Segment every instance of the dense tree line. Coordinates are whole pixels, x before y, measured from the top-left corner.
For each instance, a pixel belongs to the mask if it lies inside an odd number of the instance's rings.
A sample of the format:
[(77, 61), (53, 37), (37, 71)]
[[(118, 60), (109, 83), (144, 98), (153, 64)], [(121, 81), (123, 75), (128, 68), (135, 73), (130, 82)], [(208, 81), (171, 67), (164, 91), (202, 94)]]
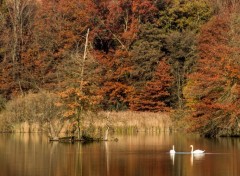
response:
[(197, 130), (206, 135), (231, 134), (231, 130), (238, 135), (238, 130), (239, 72), (239, 44), (239, 16), (237, 12), (239, 8), (237, 0), (172, 0), (81, 0), (3, 0), (0, 5), (0, 92), (1, 96), (7, 100), (14, 100), (17, 96), (42, 90), (46, 90), (56, 93), (61, 99), (57, 106), (63, 106), (65, 110), (65, 116), (79, 116), (80, 112), (92, 108), (97, 108), (103, 110), (125, 110), (163, 112), (172, 110), (183, 110), (188, 113), (192, 122), (190, 130)]

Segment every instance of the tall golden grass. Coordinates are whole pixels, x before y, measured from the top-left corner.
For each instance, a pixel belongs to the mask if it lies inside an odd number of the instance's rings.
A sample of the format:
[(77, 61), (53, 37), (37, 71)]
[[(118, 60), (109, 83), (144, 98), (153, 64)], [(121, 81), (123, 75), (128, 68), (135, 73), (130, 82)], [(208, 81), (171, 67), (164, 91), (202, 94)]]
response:
[(144, 112), (124, 111), (120, 112), (101, 112), (102, 116), (108, 117), (109, 118), (100, 119), (96, 119), (95, 121), (95, 125), (98, 126), (103, 126), (107, 125), (115, 129), (119, 129), (123, 130), (126, 129), (140, 131), (153, 131), (151, 132), (158, 131), (169, 131), (172, 127), (172, 122), (168, 113), (162, 113)]
[[(163, 113), (141, 112), (123, 111), (125, 112), (101, 112), (97, 114), (93, 113), (89, 113), (84, 117), (83, 122), (83, 130), (88, 130), (93, 127), (96, 130), (103, 129), (109, 126), (113, 131), (118, 133), (147, 132), (156, 132), (169, 131), (173, 128), (173, 124), (170, 118), (169, 114)], [(15, 123), (10, 126), (12, 126), (11, 131), (14, 132), (38, 132), (43, 131), (37, 122), (30, 125), (28, 122), (18, 122), (20, 123)], [(71, 126), (72, 121), (66, 121), (61, 133), (66, 133), (71, 131), (72, 124)], [(9, 128), (10, 124), (9, 122), (1, 121), (1, 131), (7, 132)], [(3, 119), (6, 120), (6, 118)]]
[[(44, 123), (52, 122), (52, 125), (58, 126), (60, 125), (62, 129), (58, 129), (63, 133), (73, 131), (74, 125), (74, 119), (67, 119), (62, 116), (64, 109), (59, 108), (54, 106), (54, 103), (59, 99), (54, 94), (47, 92), (43, 91), (37, 94), (31, 93), (24, 96), (18, 98), (7, 103), (5, 110), (0, 112), (0, 132), (35, 132), (46, 131), (40, 128), (44, 127)], [(153, 132), (168, 131), (172, 128), (172, 124), (170, 116), (168, 113), (139, 112), (127, 111), (115, 112), (113, 111), (109, 112), (104, 111), (100, 112), (84, 112), (81, 117), (82, 126), (83, 130), (90, 130), (95, 131), (99, 129), (103, 129), (109, 127), (115, 131), (123, 132), (126, 131), (131, 132), (138, 131)]]

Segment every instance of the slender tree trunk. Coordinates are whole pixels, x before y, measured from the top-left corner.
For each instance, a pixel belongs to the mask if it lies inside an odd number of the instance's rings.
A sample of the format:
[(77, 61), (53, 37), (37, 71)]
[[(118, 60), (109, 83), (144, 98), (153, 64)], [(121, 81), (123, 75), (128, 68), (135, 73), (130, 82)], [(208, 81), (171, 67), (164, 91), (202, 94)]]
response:
[[(81, 69), (81, 73), (80, 77), (81, 76), (80, 87), (80, 91), (81, 93), (83, 88), (83, 84), (84, 78), (83, 80), (84, 73), (85, 61), (87, 56), (87, 52), (88, 42), (89, 28), (87, 31), (85, 45), (83, 57)], [(83, 111), (83, 107), (81, 105), (80, 111), (77, 112), (77, 116), (78, 130), (78, 138), (81, 139), (82, 137), (82, 130), (81, 115)]]
[(77, 112), (77, 121), (78, 135), (78, 136), (79, 141), (82, 137), (82, 127), (81, 118), (82, 108), (81, 106), (80, 111)]
[[(18, 83), (19, 88), (22, 92), (21, 77), (21, 71), (20, 73), (21, 67), (21, 52), (23, 51), (24, 35), (24, 31), (26, 30), (26, 26), (24, 26), (24, 21), (28, 21), (26, 19), (30, 20), (32, 18), (31, 15), (33, 9), (27, 6), (34, 2), (30, 2), (30, 0), (9, 0), (5, 2), (8, 8), (8, 13), (10, 18), (11, 28), (11, 55), (10, 57), (12, 61), (13, 67), (13, 77), (14, 81)], [(2, 2), (1, 0), (0, 3)]]
[(124, 24), (125, 22), (124, 27), (124, 31), (125, 33), (128, 29), (128, 25), (129, 19), (128, 11), (126, 9), (126, 17), (124, 19)]
[(89, 29), (88, 28), (86, 36), (86, 40), (85, 45), (83, 58), (81, 70), (81, 78), (80, 87), (80, 91), (82, 91), (83, 83), (83, 79), (84, 81), (83, 77), (84, 73), (85, 61), (87, 56), (87, 52), (88, 42)]
[(110, 113), (109, 111), (106, 118), (107, 120), (107, 127), (105, 131), (104, 138), (105, 141), (109, 140), (108, 139), (109, 125), (109, 119)]
[(182, 78), (180, 71), (179, 65), (178, 64), (177, 73), (177, 90), (178, 104), (178, 108), (181, 109), (182, 109), (182, 105), (183, 107), (182, 102), (182, 81), (181, 76)]
[(106, 142), (108, 140), (108, 136), (109, 128), (108, 126), (105, 132), (104, 139)]

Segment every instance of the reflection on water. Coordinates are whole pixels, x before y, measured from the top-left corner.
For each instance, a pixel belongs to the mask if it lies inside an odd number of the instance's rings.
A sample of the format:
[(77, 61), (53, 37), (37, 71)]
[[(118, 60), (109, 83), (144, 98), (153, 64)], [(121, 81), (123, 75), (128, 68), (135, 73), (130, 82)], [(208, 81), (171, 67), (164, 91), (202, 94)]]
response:
[[(135, 175), (140, 176), (156, 175), (173, 176), (177, 175), (192, 176), (212, 175), (237, 176), (240, 174), (240, 168), (238, 164), (240, 160), (240, 139), (236, 138), (204, 139), (193, 135), (167, 134), (163, 133), (158, 135), (145, 135), (143, 134), (123, 136), (118, 136), (119, 140), (118, 142), (111, 141), (86, 144), (76, 143), (72, 144), (66, 143), (49, 142), (45, 136), (34, 134), (2, 134), (0, 138), (0, 176), (78, 176), (131, 176)], [(190, 143), (206, 150), (206, 154), (191, 154), (189, 148)], [(175, 144), (175, 151), (181, 151), (170, 155), (169, 151)]]
[(170, 157), (172, 161), (172, 165), (174, 165), (175, 161), (175, 155), (189, 155), (191, 165), (192, 167), (195, 159), (195, 161), (199, 160), (203, 160), (205, 155), (205, 153), (201, 153), (195, 154), (188, 152), (179, 152), (175, 153), (170, 153)]
[(191, 166), (193, 166), (194, 159), (195, 160), (203, 160), (205, 155), (204, 153), (200, 154), (201, 153), (197, 154), (191, 154)]
[(170, 157), (172, 161), (173, 166), (174, 165), (175, 155), (175, 153), (170, 153)]

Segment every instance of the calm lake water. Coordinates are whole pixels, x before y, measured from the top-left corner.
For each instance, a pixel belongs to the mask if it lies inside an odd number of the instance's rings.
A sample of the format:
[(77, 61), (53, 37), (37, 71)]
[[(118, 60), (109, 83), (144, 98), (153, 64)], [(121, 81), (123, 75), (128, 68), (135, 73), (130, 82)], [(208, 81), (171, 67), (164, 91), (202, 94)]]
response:
[[(134, 135), (124, 135), (118, 136), (119, 142), (112, 141), (86, 144), (76, 143), (67, 143), (49, 142), (45, 135), (33, 134), (0, 134), (0, 176), (156, 176), (240, 176), (240, 138), (231, 138), (209, 139), (201, 138), (193, 135), (173, 134), (164, 133), (156, 135), (144, 134), (140, 134)], [(189, 152), (191, 143), (196, 148), (206, 150), (205, 155), (191, 155)], [(174, 143), (175, 151), (184, 153), (178, 153), (170, 156), (169, 151)]]

